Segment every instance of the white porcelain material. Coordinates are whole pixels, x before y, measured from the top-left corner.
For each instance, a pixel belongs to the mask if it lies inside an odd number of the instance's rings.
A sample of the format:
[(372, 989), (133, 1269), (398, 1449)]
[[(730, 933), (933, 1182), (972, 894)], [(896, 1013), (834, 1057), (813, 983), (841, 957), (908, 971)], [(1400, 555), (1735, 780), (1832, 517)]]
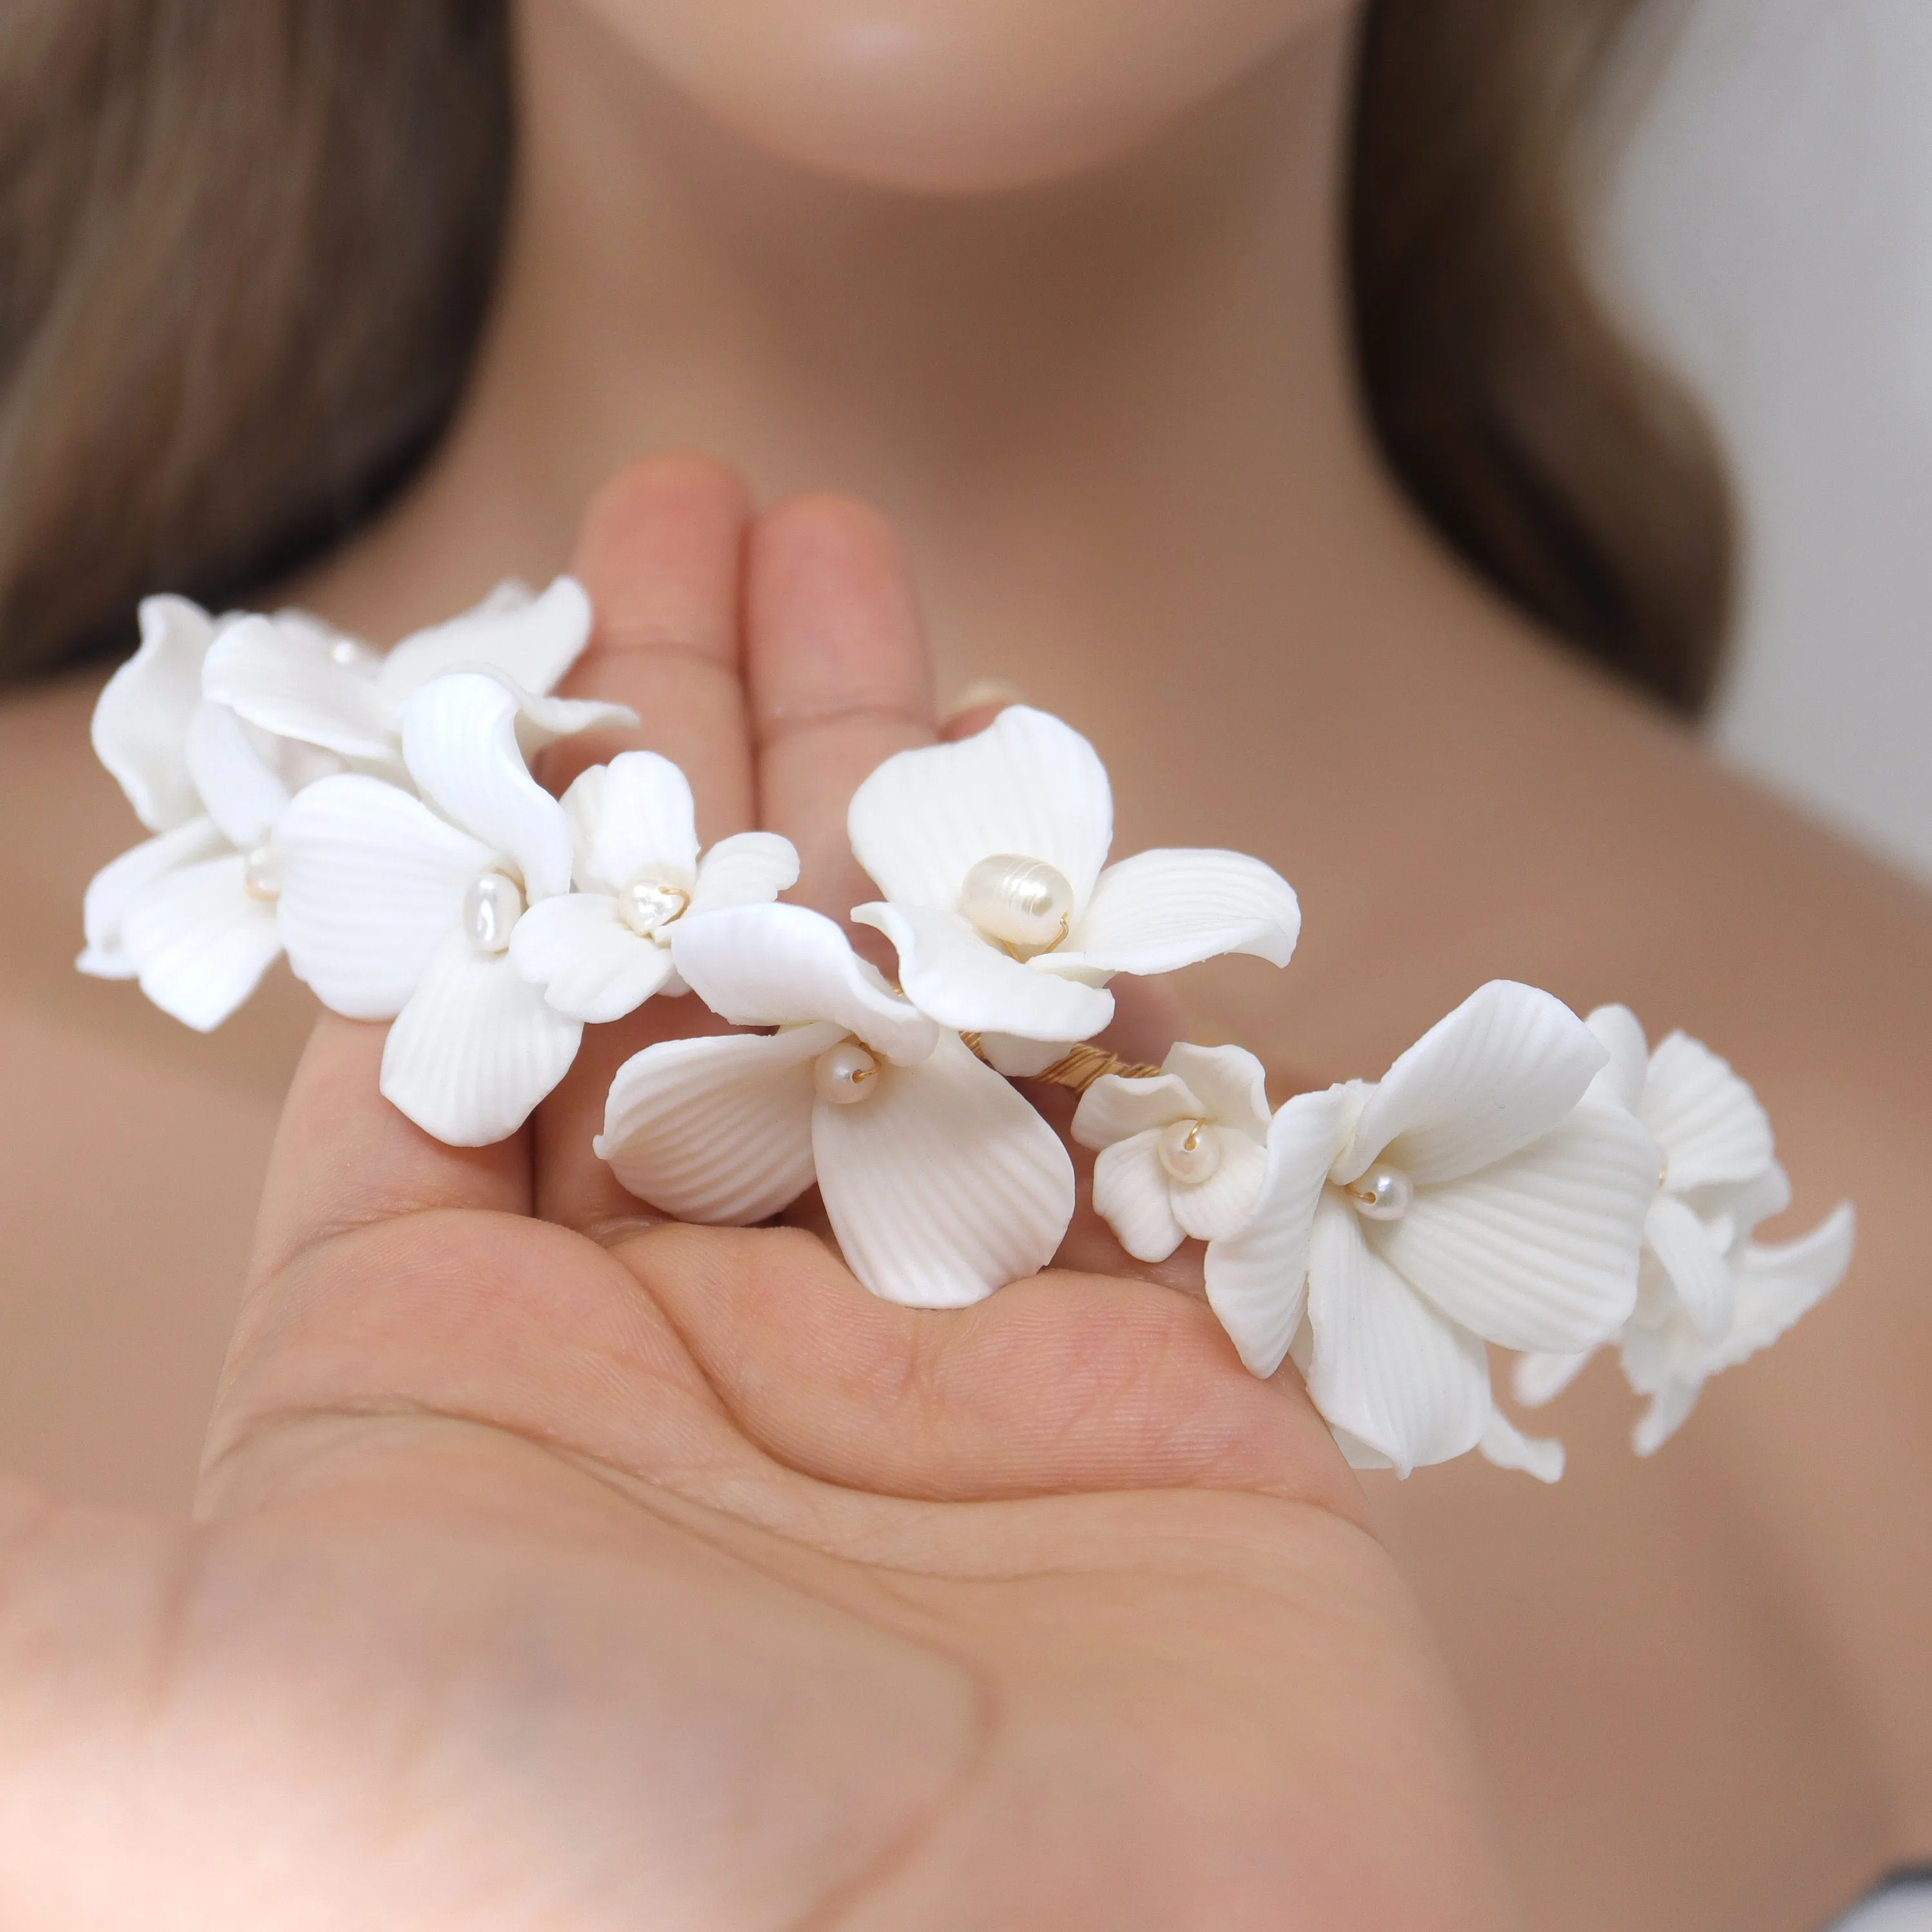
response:
[(884, 896), (851, 915), (887, 934), (898, 953), (900, 982), (909, 998), (945, 1027), (1050, 1042), (1084, 1040), (1107, 1026), (1114, 1010), (1106, 984), (1115, 973), (1160, 974), (1224, 952), (1247, 952), (1285, 966), (1299, 935), (1299, 908), (1288, 883), (1257, 860), (1225, 851), (1151, 851), (1106, 867), (1114, 827), (1111, 785), (1093, 746), (1057, 718), (1015, 705), (973, 739), (904, 752), (886, 761), (858, 788), (848, 816), (854, 851)]
[[(1652, 1404), (1634, 1432), (1638, 1454), (1652, 1454), (1690, 1416), (1705, 1380), (1766, 1347), (1837, 1286), (1849, 1268), (1856, 1229), (1853, 1210), (1844, 1203), (1807, 1237), (1772, 1246), (1752, 1240), (1756, 1226), (1790, 1205), (1790, 1184), (1775, 1158), (1772, 1124), (1749, 1086), (1709, 1048), (1678, 1031), (1650, 1052), (1641, 1024), (1628, 1008), (1611, 1006), (1593, 1012), (1588, 1023), (1610, 1057), (1594, 1090), (1606, 1102), (1628, 1110), (1659, 1147), (1659, 1184), (1645, 1217), (1639, 1302), (1618, 1339), (1627, 1378)], [(1532, 1407), (1551, 1401), (1580, 1372), (1592, 1349), (1528, 1354), (1516, 1366), (1517, 1398)]]

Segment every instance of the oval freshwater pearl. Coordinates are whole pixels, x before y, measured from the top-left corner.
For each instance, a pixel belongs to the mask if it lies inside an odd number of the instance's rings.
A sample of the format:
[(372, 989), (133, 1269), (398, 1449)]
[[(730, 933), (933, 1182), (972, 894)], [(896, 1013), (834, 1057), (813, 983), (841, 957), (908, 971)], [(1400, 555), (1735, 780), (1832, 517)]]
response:
[(513, 928), (524, 910), (524, 895), (518, 883), (503, 872), (494, 870), (484, 872), (471, 884), (466, 893), (462, 915), (464, 928), (476, 950), (486, 954), (500, 953), (507, 949)]
[(814, 1084), (819, 1097), (834, 1105), (850, 1106), (865, 1100), (877, 1089), (878, 1062), (873, 1055), (854, 1040), (848, 1040), (819, 1057), (814, 1066)]
[(1392, 1166), (1378, 1163), (1343, 1190), (1363, 1217), (1382, 1222), (1400, 1220), (1413, 1202), (1414, 1186), (1407, 1174)]
[(623, 922), (633, 932), (643, 937), (656, 937), (663, 928), (678, 920), (689, 906), (690, 894), (682, 888), (648, 877), (640, 877), (625, 885), (616, 895), (618, 913)]
[(1183, 1184), (1197, 1185), (1210, 1178), (1220, 1165), (1222, 1154), (1220, 1137), (1204, 1120), (1182, 1120), (1172, 1124), (1162, 1132), (1156, 1152), (1162, 1168), (1171, 1178)]
[(1014, 854), (994, 854), (980, 860), (968, 872), (962, 889), (961, 909), (964, 916), (984, 934), (1013, 948), (1034, 953), (1054, 950), (1067, 937), (1074, 898), (1070, 884), (1058, 870), (1042, 860)]
[(263, 844), (249, 852), (244, 860), (243, 881), (244, 892), (250, 899), (271, 903), (280, 896), (283, 882), (281, 855), (272, 848)]

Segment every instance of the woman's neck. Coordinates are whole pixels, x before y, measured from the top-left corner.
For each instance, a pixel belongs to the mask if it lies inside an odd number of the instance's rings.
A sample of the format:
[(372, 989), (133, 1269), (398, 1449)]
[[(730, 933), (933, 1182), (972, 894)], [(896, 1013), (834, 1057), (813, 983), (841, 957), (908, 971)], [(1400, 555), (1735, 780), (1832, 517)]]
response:
[(1346, 30), (1313, 30), (1240, 88), (1107, 173), (1023, 194), (958, 202), (889, 196), (808, 176), (760, 155), (701, 118), (578, 5), (548, 4), (524, 20), (520, 174), (497, 304), (468, 400), (439, 458), (397, 511), (302, 590), (342, 620), (380, 634), (442, 614), (510, 570), (540, 578), (566, 560), (580, 509), (602, 477), (645, 448), (694, 445), (740, 464), (761, 496), (832, 486), (877, 501), (904, 531), (931, 616), (942, 690), (994, 675), (1070, 706), (1097, 669), (1132, 682), (1142, 660), (1282, 639), (1342, 638), (1371, 623), (1392, 581), (1436, 568), (1376, 464), (1352, 398), (1340, 283), (1339, 170), (1348, 80)]

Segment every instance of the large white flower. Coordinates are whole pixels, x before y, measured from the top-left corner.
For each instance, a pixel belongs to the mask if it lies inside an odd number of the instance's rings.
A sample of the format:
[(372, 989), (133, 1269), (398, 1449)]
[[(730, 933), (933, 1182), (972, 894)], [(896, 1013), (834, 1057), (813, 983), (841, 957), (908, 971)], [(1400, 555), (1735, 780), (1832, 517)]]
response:
[(559, 1011), (586, 1022), (610, 1022), (632, 1011), (655, 994), (686, 990), (673, 965), (670, 939), (680, 922), (736, 905), (768, 902), (796, 881), (799, 859), (789, 840), (766, 832), (745, 832), (724, 838), (700, 859), (691, 788), (677, 766), (654, 752), (632, 751), (581, 773), (561, 800), (574, 832), (574, 892), (532, 905), (518, 924), (510, 943), (512, 962)]
[(1626, 1110), (1586, 1091), (1608, 1056), (1581, 1021), (1550, 995), (1508, 982), (1486, 985), (1398, 1059), (1378, 1085), (1352, 1084), (1291, 1100), (1270, 1124), (1267, 1171), (1254, 1214), (1239, 1232), (1209, 1244), (1205, 1268), (1209, 1300), (1253, 1372), (1271, 1376), (1292, 1348), (1312, 1398), (1355, 1462), (1408, 1471), (1480, 1448), (1490, 1459), (1552, 1480), (1562, 1467), (1559, 1445), (1528, 1442), (1494, 1406), (1485, 1342), (1541, 1350), (1587, 1348), (1614, 1334), (1634, 1307), (1642, 1216), (1655, 1191), (1658, 1150)]
[(585, 648), (592, 619), (587, 596), (573, 578), (561, 577), (538, 597), (516, 580), (506, 581), (470, 612), (410, 636), (382, 654), (299, 614), (248, 617), (226, 625), (208, 652), (202, 675), (206, 694), (261, 729), (326, 748), (382, 776), (403, 776), (402, 720), (408, 700), (434, 680), (457, 669), (494, 671), (525, 695), (525, 716), (555, 735), (566, 735), (594, 722), (580, 707), (548, 697)]
[(1050, 1262), (1071, 1218), (1075, 1191), (1071, 1162), (1058, 1138), (1015, 1089), (887, 986), (831, 920), (802, 907), (766, 904), (679, 922), (671, 944), (678, 970), (712, 1009), (733, 1023), (778, 1030), (668, 1042), (644, 1049), (618, 1071), (596, 1150), (632, 1192), (680, 1219), (716, 1225), (752, 1225), (779, 1211), (816, 1180), (847, 1263), (872, 1293), (910, 1306), (966, 1306)]
[[(1640, 1024), (1627, 1007), (1607, 1006), (1592, 1013), (1588, 1023), (1611, 1056), (1593, 1090), (1640, 1120), (1661, 1150), (1660, 1184), (1646, 1214), (1638, 1303), (1620, 1338), (1624, 1371), (1635, 1390), (1653, 1400), (1634, 1433), (1638, 1454), (1654, 1454), (1690, 1414), (1705, 1380), (1768, 1346), (1837, 1286), (1849, 1268), (1856, 1230), (1853, 1209), (1844, 1203), (1807, 1237), (1773, 1246), (1751, 1239), (1758, 1225), (1790, 1205), (1790, 1184), (1776, 1159), (1771, 1123), (1750, 1087), (1708, 1047), (1678, 1031), (1651, 1052)], [(1516, 1366), (1518, 1398), (1533, 1407), (1548, 1402), (1570, 1383), (1593, 1351), (1529, 1353)]]
[(943, 1025), (978, 1034), (1058, 1043), (1087, 1039), (1108, 1024), (1114, 1004), (1105, 985), (1114, 974), (1158, 974), (1224, 952), (1248, 952), (1285, 966), (1299, 934), (1298, 904), (1288, 884), (1258, 860), (1222, 850), (1154, 850), (1106, 866), (1112, 836), (1112, 800), (1107, 774), (1090, 744), (1058, 718), (1016, 705), (972, 740), (902, 752), (880, 765), (857, 789), (848, 818), (854, 854), (885, 896), (852, 915), (886, 934), (898, 952), (900, 982), (910, 999)]
[[(487, 1144), (513, 1133), (567, 1071), (580, 1043), (583, 1023), (560, 1013), (512, 964), (508, 946), (525, 909), (569, 890), (572, 853), (572, 829), (561, 805), (530, 777), (525, 757), (553, 735), (514, 692), (490, 674), (463, 671), (437, 678), (406, 701), (400, 722), (403, 758), (421, 797), (361, 773), (328, 777), (304, 790), (284, 814), (277, 834), (282, 872), (279, 913), (292, 967), (330, 1009), (353, 1018), (393, 1019), (382, 1064), (381, 1091), (416, 1124), (451, 1145)], [(584, 722), (635, 722), (619, 706), (582, 706)]]
[(173, 1016), (201, 1031), (218, 1026), (250, 994), (281, 948), (274, 908), (279, 860), (272, 841), (278, 822), (292, 793), (340, 765), (328, 754), (250, 727), (202, 694), (202, 667), (223, 623), (184, 598), (156, 596), (140, 605), (140, 647), (104, 687), (93, 718), (94, 747), (153, 836), (111, 862), (89, 884), (82, 910), (87, 945), (76, 964), (96, 977), (138, 979), (146, 996)]
[(1210, 1241), (1234, 1234), (1252, 1212), (1267, 1167), (1270, 1121), (1262, 1064), (1238, 1046), (1204, 1048), (1182, 1042), (1171, 1050), (1158, 1078), (1107, 1076), (1096, 1082), (1083, 1096), (1071, 1126), (1075, 1140), (1098, 1151), (1093, 1181), (1094, 1203), (1129, 1254), (1149, 1263), (1165, 1260), (1187, 1238)]

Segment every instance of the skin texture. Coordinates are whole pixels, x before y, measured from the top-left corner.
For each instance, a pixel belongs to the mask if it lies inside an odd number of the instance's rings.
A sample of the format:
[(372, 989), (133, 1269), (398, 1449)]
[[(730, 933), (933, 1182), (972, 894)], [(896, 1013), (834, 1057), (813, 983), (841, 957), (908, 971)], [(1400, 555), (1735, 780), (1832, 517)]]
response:
[[(1850, 1194), (1862, 1207), (1860, 1258), (1840, 1294), (1772, 1354), (1719, 1380), (1681, 1438), (1648, 1463), (1628, 1453), (1636, 1406), (1604, 1365), (1553, 1412), (1571, 1472), (1554, 1492), (1474, 1461), (1366, 1487), (1374, 1526), (1420, 1598), (1472, 1713), (1533, 1922), (1588, 1932), (1811, 1932), (1888, 1864), (1932, 1855), (1932, 1684), (1922, 1661), (1932, 1584), (1932, 1417), (1919, 1386), (1932, 1347), (1923, 1174), (1932, 1156), (1932, 916), (1923, 894), (1713, 767), (1694, 738), (1578, 668), (1485, 595), (1419, 526), (1377, 462), (1352, 400), (1336, 260), (1346, 23), (1317, 22), (1216, 94), (1087, 173), (934, 200), (797, 168), (772, 130), (746, 141), (656, 68), (607, 6), (528, 0), (521, 13), (522, 140), (516, 213), (490, 336), (463, 415), (414, 492), (296, 592), (379, 640), (448, 614), (512, 569), (539, 580), (570, 560), (583, 506), (637, 450), (688, 444), (728, 452), (760, 503), (832, 484), (881, 505), (903, 535), (944, 697), (998, 677), (1092, 736), (1114, 776), (1122, 847), (1228, 843), (1268, 857), (1301, 892), (1307, 934), (1286, 979), (1242, 961), (1181, 976), (1187, 1030), (1262, 1052), (1276, 1091), (1377, 1072), (1481, 980), (1499, 973), (1546, 985), (1581, 1010), (1611, 998), (1713, 1041), (1764, 1096), (1798, 1189), (1794, 1229)], [(0, 1279), (0, 1454), (44, 1480), (115, 1502), (184, 1502), (278, 1097), (307, 1022), (284, 984), (211, 1042), (189, 1038), (128, 992), (70, 976), (84, 880), (134, 831), (83, 742), (91, 682), (23, 692), (0, 712), (0, 784), (12, 826), (0, 982), (10, 1077), (38, 1101), (0, 1118), (10, 1256)], [(998, 14), (1023, 69), (1048, 8)], [(834, 662), (844, 624), (811, 647)]]
[[(668, 1001), (608, 1034), (525, 1134), (478, 1154), (442, 1148), (376, 1096), (382, 1030), (326, 1017), (309, 1043), (277, 1139), (244, 1303), (204, 1456), (195, 1528), (175, 1531), (10, 1493), (0, 1498), (0, 1918), (10, 1927), (398, 1928), (1271, 1927), (1292, 1896), (1305, 1924), (1490, 1929), (1513, 1918), (1481, 1782), (1444, 1670), (1396, 1568), (1365, 1529), (1360, 1492), (1298, 1385), (1249, 1378), (1198, 1300), (1143, 1282), (1048, 1274), (955, 1319), (875, 1303), (809, 1233), (657, 1226), (588, 1152), (610, 1060), (687, 1017)], [(794, 502), (751, 532), (742, 628), (742, 489), (718, 465), (676, 458), (630, 472), (594, 508), (578, 565), (602, 614), (577, 689), (624, 698), (656, 723), (633, 737), (686, 766), (707, 842), (763, 818), (818, 855), (843, 817), (848, 773), (935, 734), (922, 647), (890, 537), (871, 514), (834, 499)], [(836, 909), (852, 882), (821, 856), (800, 880), (804, 898)]]

